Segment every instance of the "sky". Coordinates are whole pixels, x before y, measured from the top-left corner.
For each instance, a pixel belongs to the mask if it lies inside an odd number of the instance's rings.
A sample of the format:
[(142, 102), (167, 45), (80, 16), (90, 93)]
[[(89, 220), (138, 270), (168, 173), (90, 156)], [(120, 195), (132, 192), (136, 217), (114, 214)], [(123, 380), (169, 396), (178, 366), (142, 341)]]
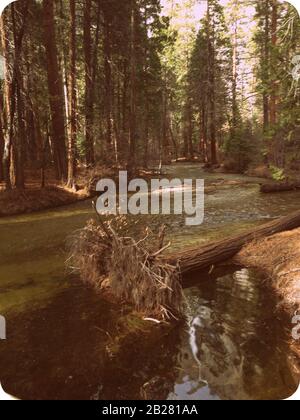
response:
[[(203, 17), (207, 9), (207, 1), (205, 0), (196, 0), (194, 10), (193, 8), (193, 12), (195, 20), (200, 21)], [(161, 0), (162, 7), (165, 8), (167, 11), (169, 6), (170, 6), (171, 0)], [(220, 5), (221, 3), (224, 7), (227, 4), (229, 0), (220, 0)], [(174, 0), (174, 3), (176, 3), (176, 0)], [(164, 12), (164, 10), (163, 9), (163, 14)]]
[[(199, 27), (199, 21), (204, 17), (207, 10), (207, 0), (190, 0), (195, 2), (195, 6), (193, 7), (191, 20), (195, 21), (196, 27)], [(171, 7), (172, 1), (175, 5), (177, 3), (181, 4), (181, 0), (161, 0), (161, 4), (163, 8), (162, 13), (167, 15)], [(185, 18), (183, 9), (181, 10), (181, 14), (176, 21), (177, 24), (184, 24)], [(243, 11), (249, 16), (253, 15), (254, 11), (253, 7), (246, 6)], [(220, 0), (220, 4), (225, 7), (232, 0)]]

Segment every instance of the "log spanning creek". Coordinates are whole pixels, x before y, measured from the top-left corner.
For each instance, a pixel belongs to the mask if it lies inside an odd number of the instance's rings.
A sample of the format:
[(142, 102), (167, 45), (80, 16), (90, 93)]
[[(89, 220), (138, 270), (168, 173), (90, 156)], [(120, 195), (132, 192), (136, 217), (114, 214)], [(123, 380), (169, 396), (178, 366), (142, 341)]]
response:
[[(283, 399), (293, 395), (298, 384), (291, 366), (292, 353), (289, 344), (291, 337), (291, 320), (277, 309), (277, 298), (264, 285), (264, 279), (256, 272), (244, 268), (225, 266), (208, 275), (199, 272), (186, 279), (186, 322), (171, 328), (145, 323), (131, 313), (129, 307), (109, 303), (102, 297), (83, 286), (77, 277), (66, 269), (66, 238), (83, 225), (93, 214), (91, 202), (87, 201), (66, 207), (29, 215), (0, 219), (0, 314), (7, 319), (7, 340), (0, 340), (0, 380), (5, 391), (21, 399), (212, 399)], [(142, 216), (140, 223), (156, 227), (163, 223), (167, 223), (169, 236), (174, 251), (224, 238), (293, 212), (299, 208), (300, 191), (264, 195), (259, 192), (259, 184), (262, 180), (233, 175), (206, 174), (197, 165), (179, 164), (164, 168), (170, 178), (204, 178), (209, 191), (205, 199), (205, 221), (202, 226), (187, 227), (182, 216)]]

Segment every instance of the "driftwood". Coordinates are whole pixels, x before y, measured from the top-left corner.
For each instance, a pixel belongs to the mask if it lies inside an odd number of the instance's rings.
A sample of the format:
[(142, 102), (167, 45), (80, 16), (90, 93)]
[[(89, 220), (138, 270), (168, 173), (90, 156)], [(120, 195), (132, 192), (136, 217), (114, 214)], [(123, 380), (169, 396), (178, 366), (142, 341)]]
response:
[(295, 229), (296, 228), (300, 227), (300, 211), (263, 225), (251, 231), (235, 237), (220, 241), (200, 247), (181, 252), (165, 257), (170, 264), (178, 264), (183, 275), (207, 269), (217, 264), (227, 261), (233, 257), (247, 244), (254, 240), (270, 236), (274, 234)]
[(300, 184), (298, 183), (271, 183), (267, 184), (262, 184), (260, 188), (260, 191), (263, 193), (272, 193), (289, 191), (293, 191), (299, 189), (300, 189)]

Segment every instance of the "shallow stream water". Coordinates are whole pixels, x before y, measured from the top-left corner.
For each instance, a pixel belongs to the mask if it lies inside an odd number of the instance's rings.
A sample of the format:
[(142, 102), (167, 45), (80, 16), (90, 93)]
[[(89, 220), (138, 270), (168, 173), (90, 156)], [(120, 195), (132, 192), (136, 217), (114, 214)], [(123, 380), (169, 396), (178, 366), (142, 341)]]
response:
[[(288, 343), (291, 338), (291, 321), (276, 309), (277, 300), (264, 285), (264, 279), (258, 274), (243, 268), (225, 267), (208, 276), (201, 273), (189, 279), (191, 286), (186, 290), (188, 323), (170, 330), (163, 330), (149, 336), (149, 341), (141, 340), (136, 332), (143, 329), (131, 315), (129, 309), (109, 304), (99, 296), (82, 286), (77, 277), (65, 268), (66, 252), (66, 238), (83, 225), (93, 215), (90, 200), (70, 206), (34, 214), (0, 219), (0, 314), (7, 318), (7, 341), (0, 341), (0, 380), (6, 391), (21, 399), (131, 399), (138, 398), (161, 399), (281, 399), (289, 397), (298, 386), (290, 368), (291, 353)], [(166, 222), (174, 250), (239, 233), (248, 228), (299, 209), (300, 192), (264, 195), (259, 192), (259, 180), (242, 176), (206, 174), (196, 165), (179, 164), (165, 168), (168, 177), (191, 178), (204, 178), (207, 187), (217, 184), (216, 190), (206, 196), (204, 224), (198, 227), (186, 227), (183, 216), (145, 217), (142, 223), (156, 226)], [(125, 336), (130, 327), (135, 334)]]

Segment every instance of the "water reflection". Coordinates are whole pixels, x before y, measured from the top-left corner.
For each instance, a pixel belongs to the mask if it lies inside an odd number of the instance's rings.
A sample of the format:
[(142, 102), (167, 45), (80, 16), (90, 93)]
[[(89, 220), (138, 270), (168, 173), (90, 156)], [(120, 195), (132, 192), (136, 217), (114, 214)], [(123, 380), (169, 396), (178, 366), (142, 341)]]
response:
[(288, 359), (289, 349), (287, 343), (289, 336), (285, 328), (287, 321), (275, 309), (276, 302), (270, 297), (270, 292), (262, 286), (263, 279), (245, 268), (222, 276), (208, 279), (198, 287), (187, 289), (189, 327), (182, 339), (182, 347), (179, 358), (181, 371), (173, 391), (168, 397), (171, 399), (283, 399), (290, 395), (296, 390), (297, 386), (289, 372)]
[(144, 325), (139, 325), (140, 321), (131, 315), (130, 309), (125, 307), (120, 310), (119, 306), (110, 304), (92, 291), (84, 289), (78, 284), (54, 296), (46, 307), (30, 310), (23, 314), (14, 315), (10, 313), (7, 318), (7, 341), (0, 341), (0, 363), (1, 381), (5, 391), (21, 399), (66, 400), (91, 399), (137, 399), (153, 395), (154, 390), (149, 389), (154, 378), (161, 378), (156, 383), (156, 391), (165, 399), (175, 380), (176, 365), (178, 352), (170, 348), (169, 343), (172, 342), (176, 350), (180, 337), (180, 329), (166, 330), (159, 326), (150, 331), (144, 330)]
[(296, 388), (287, 360), (290, 352), (287, 342), (288, 336), (285, 332), (285, 319), (275, 311), (275, 302), (270, 299), (270, 293), (261, 286), (262, 279), (245, 269), (235, 271), (230, 268), (201, 280), (200, 285), (186, 290), (187, 302), (187, 324), (175, 326), (171, 331), (155, 325), (147, 332), (131, 317), (128, 309), (109, 304), (98, 295), (77, 285), (58, 294), (47, 307), (32, 310), (22, 315), (8, 317), (8, 340), (0, 343), (0, 362), (1, 380), (6, 392), (24, 399), (207, 399), (282, 399), (291, 395)]

